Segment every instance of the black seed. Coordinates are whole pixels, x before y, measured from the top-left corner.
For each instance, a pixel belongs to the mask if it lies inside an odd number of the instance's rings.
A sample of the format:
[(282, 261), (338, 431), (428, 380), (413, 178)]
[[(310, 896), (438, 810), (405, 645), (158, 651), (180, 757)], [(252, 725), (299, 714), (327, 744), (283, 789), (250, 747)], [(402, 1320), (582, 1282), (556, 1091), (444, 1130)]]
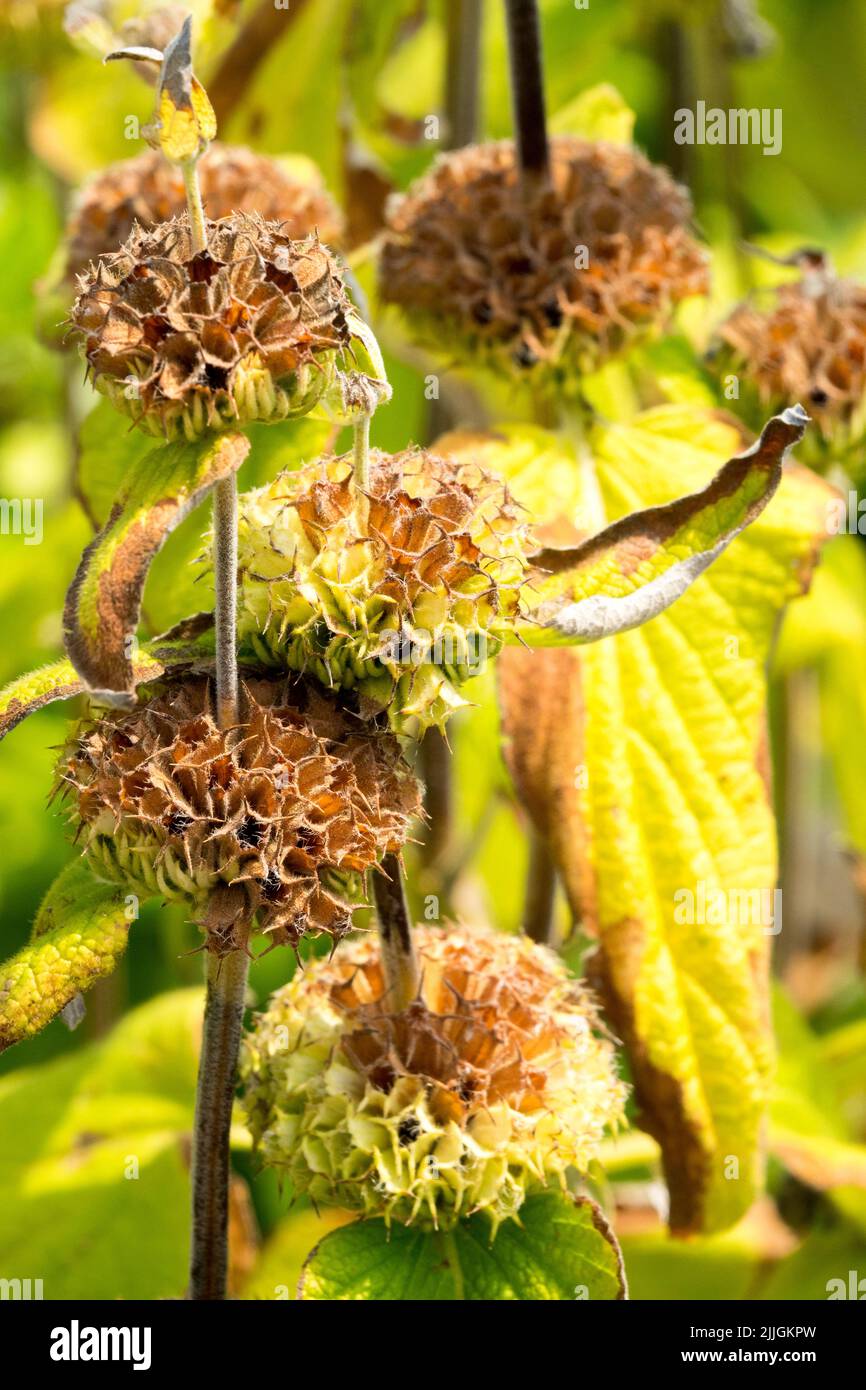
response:
[(272, 868), (261, 882), (261, 886), (260, 890), (263, 898), (267, 901), (272, 902), (277, 900), (282, 886), (282, 882), (278, 871)]
[(175, 836), (183, 835), (193, 822), (191, 817), (183, 813), (177, 812), (173, 812), (170, 817), (167, 825), (168, 833)]
[(480, 300), (473, 305), (472, 311), (472, 315), (476, 322), (483, 325), (488, 324), (493, 320), (493, 311), (488, 301), (484, 300)]
[(264, 825), (253, 817), (248, 815), (237, 829), (237, 838), (240, 844), (247, 847), (258, 847), (264, 835)]
[(412, 1143), (417, 1139), (421, 1132), (420, 1124), (415, 1116), (408, 1116), (400, 1121), (398, 1128), (398, 1139), (401, 1145), (405, 1146)]
[(513, 360), (517, 366), (524, 368), (530, 368), (537, 364), (538, 358), (530, 346), (522, 342), (513, 354)]
[(549, 324), (554, 328), (560, 326), (563, 320), (563, 312), (559, 304), (555, 301), (551, 301), (544, 305), (542, 311)]
[(820, 388), (815, 388), (809, 392), (809, 399), (812, 404), (819, 407), (827, 404), (829, 399), (828, 393)]

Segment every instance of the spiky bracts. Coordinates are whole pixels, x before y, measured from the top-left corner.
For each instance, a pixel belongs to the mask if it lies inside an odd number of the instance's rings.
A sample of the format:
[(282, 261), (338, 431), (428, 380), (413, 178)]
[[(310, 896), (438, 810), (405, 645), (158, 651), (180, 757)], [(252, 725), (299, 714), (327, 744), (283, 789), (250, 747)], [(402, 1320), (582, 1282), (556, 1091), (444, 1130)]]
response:
[(827, 270), (778, 287), (767, 310), (748, 300), (739, 306), (718, 331), (725, 348), (713, 358), (718, 372), (738, 375), (747, 393), (750, 387), (762, 410), (780, 408), (795, 400), (803, 400), (819, 428), (807, 434), (800, 452), (816, 464), (841, 459), (862, 445), (866, 434), (866, 286), (840, 279)]
[(377, 943), (370, 936), (345, 943), (329, 962), (318, 962), (276, 994), (248, 1037), (241, 1065), (249, 1123), (263, 1158), (314, 1200), (401, 1222), (447, 1227), (478, 1210), (488, 1213), (494, 1228), (518, 1213), (527, 1193), (551, 1182), (564, 1184), (567, 1169), (585, 1172), (607, 1127), (621, 1119), (625, 1088), (616, 1077), (613, 1046), (600, 1032), (593, 1001), (552, 952), (527, 940), (487, 929), (419, 927), (415, 933), (423, 973), (420, 997), (402, 1012), (392, 1012), (386, 999)]
[(212, 713), (207, 682), (198, 680), (168, 687), (133, 711), (109, 713), (83, 722), (65, 751), (58, 768), (79, 840), (97, 875), (129, 886), (131, 892), (187, 902), (207, 932), (207, 948), (220, 952), (231, 949), (235, 927), (258, 913), (258, 926), (276, 942), (295, 945), (304, 933), (344, 935), (363, 896), (358, 879), (387, 851), (399, 851), (418, 806), (418, 787), (390, 734), (369, 735), (314, 687), (307, 691), (301, 683), (255, 681), (245, 688), (242, 721), (236, 729), (220, 730)]
[[(82, 275), (102, 255), (118, 251), (137, 225), (145, 231), (184, 213), (186, 202), (182, 172), (156, 151), (148, 151), (133, 158), (114, 163), (94, 177), (80, 193), (67, 228), (67, 275)], [(263, 219), (279, 223), (287, 237), (298, 240), (315, 232), (328, 245), (338, 244), (341, 236), (341, 214), (321, 185), (292, 177), (278, 162), (248, 149), (216, 143), (210, 146), (197, 164), (205, 213), (215, 221), (235, 213), (260, 215)]]
[(207, 251), (193, 255), (188, 215), (184, 214), (151, 230), (135, 229), (119, 252), (101, 258), (84, 279), (70, 321), (80, 335), (94, 385), (145, 430), (158, 436), (195, 438), (205, 430), (258, 420), (276, 421), (308, 412), (332, 384), (337, 358), (350, 344), (349, 301), (333, 257), (314, 235), (297, 242), (278, 224), (254, 215), (235, 214), (218, 222), (207, 221)]
[(239, 634), (262, 660), (316, 676), (326, 686), (360, 691), (363, 712), (387, 710), (394, 730), (414, 733), (433, 723), (440, 725), (463, 700), (456, 688), (498, 651), (517, 611), (524, 568), (525, 530), (520, 512), (502, 483), (475, 465), (449, 461), (416, 448), (396, 455), (371, 452), (369, 489), (363, 493), (354, 481), (350, 456), (323, 459), (241, 498), (239, 529)]
[(707, 289), (707, 260), (689, 232), (691, 206), (687, 193), (664, 171), (630, 148), (561, 137), (550, 142), (551, 183), (524, 193), (511, 141), (472, 147), (438, 158), (428, 175), (391, 206), (381, 257), (381, 291), (385, 300), (404, 308), (424, 340), (515, 376), (553, 377), (561, 386), (627, 346), (637, 335), (664, 324), (676, 302)]

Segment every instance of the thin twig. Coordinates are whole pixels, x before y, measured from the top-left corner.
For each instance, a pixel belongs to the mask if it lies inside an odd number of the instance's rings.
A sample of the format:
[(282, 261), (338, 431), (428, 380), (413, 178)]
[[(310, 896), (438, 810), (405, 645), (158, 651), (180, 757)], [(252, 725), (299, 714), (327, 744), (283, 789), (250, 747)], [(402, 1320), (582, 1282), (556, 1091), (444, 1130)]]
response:
[(477, 139), (479, 96), (478, 72), (479, 68), (482, 6), (481, 0), (447, 0), (446, 27), (447, 38), (446, 79), (447, 147), (457, 149)]
[(383, 970), (389, 1007), (395, 1012), (405, 1009), (418, 995), (420, 987), (420, 970), (414, 947), (409, 910), (400, 862), (396, 855), (389, 853), (384, 856), (380, 871), (374, 873), (373, 888), (380, 938)]
[(224, 125), (241, 103), (260, 65), (267, 56), (270, 48), (284, 37), (289, 27), (306, 6), (307, 0), (293, 0), (290, 9), (275, 6), (274, 0), (262, 0), (261, 4), (255, 9), (223, 56), (218, 67), (211, 76), (207, 86), (214, 92), (212, 102), (219, 126)]

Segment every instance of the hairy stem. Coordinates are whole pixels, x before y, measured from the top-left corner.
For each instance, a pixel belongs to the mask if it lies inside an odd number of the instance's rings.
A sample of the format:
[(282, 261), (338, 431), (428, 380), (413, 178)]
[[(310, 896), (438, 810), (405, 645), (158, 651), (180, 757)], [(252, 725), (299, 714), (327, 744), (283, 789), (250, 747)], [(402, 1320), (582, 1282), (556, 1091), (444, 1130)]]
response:
[(355, 422), (354, 427), (353, 460), (355, 482), (358, 488), (364, 491), (369, 491), (370, 479), (369, 448), (370, 438), (371, 417), (367, 414)]
[(191, 227), (192, 252), (195, 256), (207, 249), (205, 213), (202, 201), (197, 165), (197, 160), (190, 160), (181, 164)]
[(518, 157), (525, 188), (547, 180), (549, 172), (549, 153), (543, 85), (543, 72), (539, 14), (537, 0), (505, 0), (507, 24), (515, 134)]
[(228, 1225), (230, 1162), (229, 1138), (249, 960), (245, 949), (237, 949), (222, 957), (208, 952), (206, 974), (207, 990), (196, 1102), (192, 1160), (192, 1227), (189, 1299), (197, 1301), (225, 1299), (228, 1264)]
[(237, 536), (238, 506), (236, 476), (232, 475), (216, 484), (213, 494), (214, 567), (216, 598), (215, 626), (216, 630), (216, 687), (217, 721), (221, 729), (230, 728), (238, 722), (238, 679), (236, 646), (237, 572), (238, 541)]
[(378, 920), (383, 969), (389, 1006), (395, 1012), (404, 1009), (418, 996), (420, 985), (420, 970), (414, 947), (409, 910), (399, 858), (390, 852), (384, 856), (380, 871), (374, 873), (373, 882), (374, 899)]
[(545, 944), (550, 943), (553, 934), (556, 881), (555, 867), (546, 842), (537, 832), (532, 832), (530, 844), (530, 860), (526, 888), (523, 923), (524, 930), (532, 940)]
[(434, 868), (443, 863), (451, 847), (454, 812), (454, 798), (452, 754), (444, 735), (432, 726), (425, 732), (419, 751), (424, 792), (424, 805), (429, 820), (423, 842), (423, 857), (426, 868)]

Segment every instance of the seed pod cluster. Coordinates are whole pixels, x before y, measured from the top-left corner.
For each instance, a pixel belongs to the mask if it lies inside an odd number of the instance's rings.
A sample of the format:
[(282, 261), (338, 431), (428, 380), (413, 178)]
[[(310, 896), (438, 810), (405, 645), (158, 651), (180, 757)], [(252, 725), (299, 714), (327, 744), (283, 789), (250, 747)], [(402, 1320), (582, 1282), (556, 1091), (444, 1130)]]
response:
[(396, 455), (371, 451), (369, 488), (362, 492), (354, 482), (350, 456), (323, 459), (241, 498), (239, 528), (239, 633), (261, 660), (313, 675), (326, 686), (359, 690), (368, 711), (388, 708), (393, 728), (414, 733), (433, 723), (440, 725), (463, 700), (456, 688), (496, 653), (517, 612), (524, 562), (525, 529), (520, 511), (501, 482), (473, 464), (453, 462), (416, 448)]
[(627, 347), (639, 335), (664, 324), (677, 301), (707, 289), (706, 257), (690, 234), (691, 205), (687, 194), (667, 173), (630, 148), (561, 137), (550, 142), (550, 182), (524, 192), (511, 141), (472, 147), (439, 158), (425, 177), (391, 207), (381, 255), (381, 291), (385, 300), (403, 308), (421, 337), (433, 345), (456, 345), (463, 357), (517, 376), (551, 377), (562, 385)]
[[(156, 151), (150, 151), (113, 164), (95, 176), (81, 191), (67, 229), (67, 275), (71, 277), (86, 274), (91, 263), (118, 250), (137, 226), (146, 231), (183, 214), (186, 202), (182, 172)], [(205, 213), (214, 221), (233, 215), (258, 213), (265, 221), (278, 222), (287, 237), (298, 240), (315, 232), (328, 245), (338, 244), (341, 237), (341, 216), (323, 187), (294, 178), (276, 161), (245, 148), (213, 143), (197, 163)]]
[(316, 1203), (334, 1204), (401, 1223), (446, 1228), (476, 1211), (486, 1212), (495, 1230), (504, 1219), (517, 1216), (527, 1194), (551, 1182), (564, 1184), (567, 1169), (585, 1172), (606, 1129), (621, 1119), (625, 1090), (615, 1073), (613, 1044), (600, 1032), (594, 1002), (553, 953), (527, 940), (488, 929), (419, 927), (414, 933), (423, 968), (420, 995), (407, 1009), (395, 1013), (389, 1007), (376, 942), (368, 936), (345, 942), (330, 961), (318, 962), (277, 993), (246, 1040), (242, 1062), (247, 1118), (263, 1158)]
[(782, 285), (775, 291), (774, 302), (765, 310), (749, 300), (740, 305), (719, 330), (723, 348), (713, 359), (717, 371), (723, 376), (731, 372), (741, 378), (746, 390), (744, 406), (749, 409), (748, 390), (751, 386), (756, 408), (775, 411), (795, 400), (804, 400), (819, 429), (807, 433), (799, 455), (818, 465), (842, 459), (861, 447), (866, 435), (866, 286), (838, 278), (827, 272)]
[(295, 945), (304, 933), (328, 933), (338, 940), (347, 930), (361, 898), (359, 879), (384, 852), (399, 852), (419, 804), (417, 785), (390, 734), (370, 735), (322, 693), (297, 681), (253, 681), (246, 689), (244, 722), (234, 730), (219, 730), (211, 713), (207, 682), (193, 679), (161, 690), (139, 708), (86, 720), (60, 759), (59, 779), (68, 796), (78, 839), (97, 874), (144, 897), (156, 895), (189, 903), (207, 930), (210, 950), (230, 949), (234, 926), (257, 912), (259, 927), (277, 943)]
[(333, 257), (315, 235), (296, 242), (278, 223), (266, 221), (257, 214), (237, 214), (206, 225), (207, 249), (194, 255), (187, 213), (147, 231), (136, 227), (120, 251), (100, 259), (85, 278), (70, 315), (96, 387), (147, 432), (169, 438), (194, 438), (207, 430), (256, 421), (277, 421), (308, 412), (332, 385), (338, 357), (350, 344), (349, 301)]

